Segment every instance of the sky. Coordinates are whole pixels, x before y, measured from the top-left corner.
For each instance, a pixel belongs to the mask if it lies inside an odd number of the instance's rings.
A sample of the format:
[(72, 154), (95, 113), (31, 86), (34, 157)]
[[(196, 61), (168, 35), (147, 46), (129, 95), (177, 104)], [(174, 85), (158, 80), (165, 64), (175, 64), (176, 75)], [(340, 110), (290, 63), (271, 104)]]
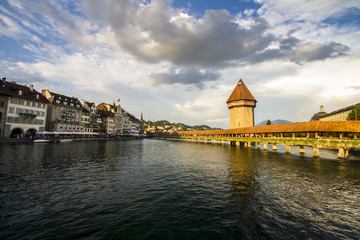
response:
[(255, 111), (255, 124), (268, 119), (283, 119), (295, 122), (309, 121), (313, 114), (319, 112), (321, 104), (327, 113), (360, 102), (360, 0), (319, 0), (315, 1), (297, 0), (211, 0), (99, 0), (87, 1), (55, 0), (51, 1), (41, 0), (0, 0), (0, 76), (24, 85), (33, 84), (37, 91), (48, 90), (98, 104), (120, 102), (121, 106), (139, 118), (142, 111), (145, 120), (165, 120), (193, 125), (205, 124), (212, 127), (229, 128), (229, 112), (225, 102), (241, 78), (257, 100)]

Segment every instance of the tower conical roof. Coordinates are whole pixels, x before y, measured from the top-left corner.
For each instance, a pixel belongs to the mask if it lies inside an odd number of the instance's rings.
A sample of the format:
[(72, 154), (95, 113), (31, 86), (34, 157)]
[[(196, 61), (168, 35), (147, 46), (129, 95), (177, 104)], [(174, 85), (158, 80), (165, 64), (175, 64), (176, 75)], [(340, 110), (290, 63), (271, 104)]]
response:
[(256, 102), (256, 100), (244, 83), (241, 79), (240, 80), (236, 86), (232, 93), (226, 102), (227, 103), (234, 101), (243, 100), (252, 100)]

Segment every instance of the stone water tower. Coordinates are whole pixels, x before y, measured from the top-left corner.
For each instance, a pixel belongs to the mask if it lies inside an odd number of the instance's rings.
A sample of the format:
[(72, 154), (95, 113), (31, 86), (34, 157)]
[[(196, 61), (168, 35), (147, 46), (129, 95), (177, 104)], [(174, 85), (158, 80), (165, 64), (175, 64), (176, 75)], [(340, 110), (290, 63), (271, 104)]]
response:
[(254, 109), (256, 106), (256, 100), (244, 83), (241, 79), (240, 79), (232, 93), (226, 102), (229, 109), (230, 121), (230, 129), (235, 128), (250, 127), (254, 127)]

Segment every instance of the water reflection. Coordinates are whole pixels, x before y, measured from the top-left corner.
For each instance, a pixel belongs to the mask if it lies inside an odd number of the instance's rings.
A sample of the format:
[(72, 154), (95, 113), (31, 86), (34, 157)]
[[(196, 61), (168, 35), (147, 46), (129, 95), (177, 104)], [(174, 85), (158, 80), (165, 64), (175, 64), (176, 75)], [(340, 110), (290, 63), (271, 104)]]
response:
[(0, 145), (0, 218), (0, 239), (54, 239), (84, 238), (99, 239), (261, 239), (305, 238), (354, 239), (360, 235), (358, 227), (360, 212), (360, 161), (315, 159), (311, 157), (285, 154), (280, 147), (277, 152), (254, 149), (246, 149), (217, 144), (201, 144), (148, 140), (143, 141), (121, 141), (34, 145)]

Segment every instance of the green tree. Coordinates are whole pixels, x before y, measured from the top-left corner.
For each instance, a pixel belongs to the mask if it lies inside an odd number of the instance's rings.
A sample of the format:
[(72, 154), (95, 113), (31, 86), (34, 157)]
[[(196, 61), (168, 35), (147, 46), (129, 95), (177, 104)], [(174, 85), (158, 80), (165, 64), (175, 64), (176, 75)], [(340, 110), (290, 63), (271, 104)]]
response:
[(360, 120), (360, 105), (359, 105), (355, 107), (354, 107), (350, 113), (347, 119), (348, 120)]
[(267, 125), (271, 125), (271, 123), (270, 119), (269, 119), (266, 124)]

